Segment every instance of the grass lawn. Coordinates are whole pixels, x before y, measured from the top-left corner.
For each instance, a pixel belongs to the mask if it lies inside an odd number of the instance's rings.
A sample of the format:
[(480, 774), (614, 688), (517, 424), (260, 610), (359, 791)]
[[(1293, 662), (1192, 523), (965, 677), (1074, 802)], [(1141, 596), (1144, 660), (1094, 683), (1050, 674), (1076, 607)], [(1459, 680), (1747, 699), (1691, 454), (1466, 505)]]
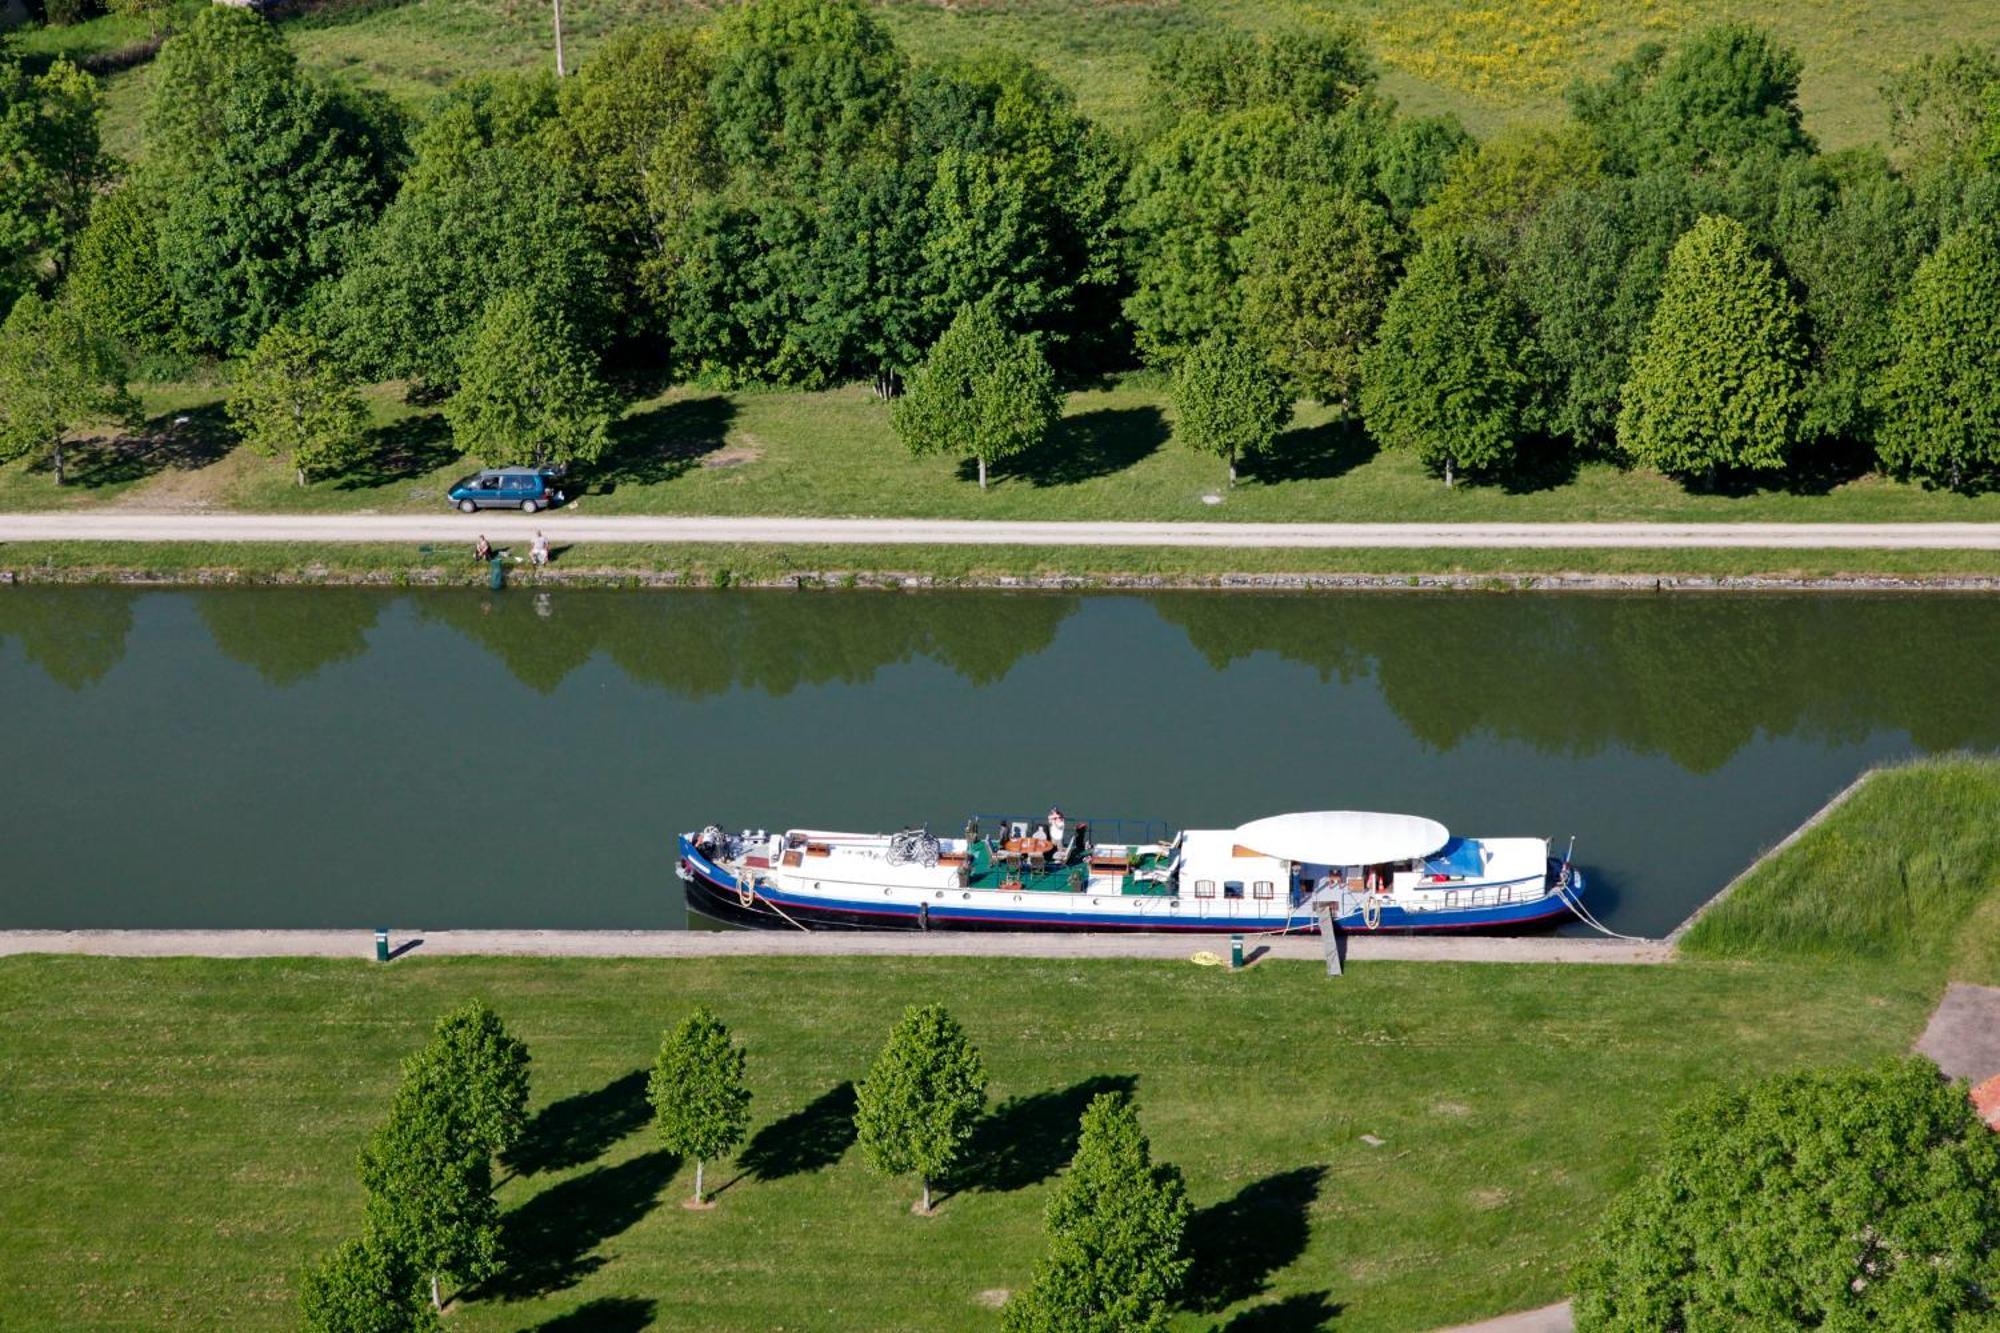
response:
[[(1404, 453), (1383, 451), (1327, 409), (1304, 403), (1270, 459), (1249, 462), (1232, 490), (1220, 462), (1178, 444), (1163, 381), (1141, 372), (1070, 394), (1063, 421), (1044, 446), (1002, 465), (984, 493), (964, 461), (909, 456), (889, 429), (887, 409), (862, 385), (815, 393), (677, 389), (631, 404), (616, 427), (612, 452), (581, 479), (583, 512), (1033, 519), (1337, 521), (1883, 521), (2000, 520), (2000, 492), (1969, 496), (1868, 476), (1722, 494), (1693, 493), (1656, 473), (1596, 461), (1495, 484), (1446, 487)], [(372, 512), (433, 509), (450, 482), (472, 466), (457, 455), (439, 411), (405, 403), (400, 384), (371, 388), (375, 458), (352, 475), (299, 488), (287, 466), (234, 449), (216, 385), (139, 386), (148, 421), (132, 433), (77, 444), (70, 487), (58, 491), (48, 470), (17, 462), (0, 468), (0, 510), (43, 509), (114, 502), (169, 509), (219, 508), (276, 512)]]
[[(363, 962), (11, 959), (0, 962), (0, 1278), (12, 1328), (280, 1328), (290, 1321), (296, 1268), (355, 1229), (361, 1207), (353, 1157), (386, 1104), (397, 1064), (436, 1013), (469, 995), (487, 996), (534, 1049), (538, 1117), (522, 1175), (504, 1184), (514, 1275), (453, 1315), (454, 1328), (617, 1327), (995, 1329), (992, 1293), (1021, 1285), (1038, 1255), (1040, 1211), (1084, 1100), (1097, 1088), (1131, 1086), (1159, 1155), (1187, 1170), (1201, 1267), (1183, 1328), (1296, 1328), (1419, 1329), (1559, 1298), (1578, 1230), (1636, 1170), (1664, 1110), (1699, 1090), (1766, 1071), (1903, 1050), (1920, 1026), (1936, 988), (1893, 969), (1687, 964), (1661, 968), (1373, 964), (1333, 983), (1312, 964), (1264, 964), (1240, 976), (1180, 964), (825, 960), (422, 960), (382, 968)], [(859, 1075), (902, 1004), (937, 999), (961, 1016), (986, 1055), (997, 1103), (971, 1168), (933, 1221), (910, 1216), (913, 1184), (872, 1175), (849, 1144), (842, 1083)], [(756, 1130), (712, 1213), (679, 1209), (693, 1173), (648, 1141), (641, 1080), (661, 1031), (698, 999), (712, 1003), (750, 1046)]]

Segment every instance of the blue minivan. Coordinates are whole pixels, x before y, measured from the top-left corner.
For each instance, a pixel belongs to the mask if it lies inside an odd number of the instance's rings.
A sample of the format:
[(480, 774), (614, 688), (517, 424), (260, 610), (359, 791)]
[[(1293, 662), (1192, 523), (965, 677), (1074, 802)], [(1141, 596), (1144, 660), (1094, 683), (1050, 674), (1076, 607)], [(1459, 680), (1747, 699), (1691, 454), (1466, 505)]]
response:
[(559, 468), (504, 467), (484, 470), (455, 482), (447, 493), (447, 500), (460, 511), (468, 514), (491, 508), (514, 508), (529, 514), (555, 506), (564, 499), (557, 485), (563, 470)]

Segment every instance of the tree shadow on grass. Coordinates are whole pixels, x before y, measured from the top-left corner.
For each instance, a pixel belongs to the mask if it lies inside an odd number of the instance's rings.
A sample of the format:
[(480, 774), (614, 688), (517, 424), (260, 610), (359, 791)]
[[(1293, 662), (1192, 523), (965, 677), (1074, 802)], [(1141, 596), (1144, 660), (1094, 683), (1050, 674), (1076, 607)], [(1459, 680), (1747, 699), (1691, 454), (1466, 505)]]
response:
[(632, 1070), (598, 1089), (568, 1097), (542, 1108), (527, 1127), (521, 1140), (503, 1161), (515, 1175), (524, 1177), (592, 1163), (611, 1147), (643, 1126), (649, 1115), (646, 1071)]
[(657, 1149), (610, 1167), (600, 1167), (555, 1185), (530, 1198), (502, 1219), (502, 1248), (507, 1262), (502, 1274), (481, 1288), (478, 1296), (509, 1301), (528, 1299), (567, 1289), (601, 1267), (606, 1260), (592, 1252), (604, 1242), (628, 1230), (650, 1212), (681, 1164), (677, 1154)]
[(814, 1099), (803, 1108), (758, 1130), (737, 1160), (745, 1172), (764, 1182), (820, 1170), (836, 1164), (856, 1140), (854, 1120), (856, 1097), (852, 1081), (843, 1081)]
[(686, 473), (721, 448), (737, 408), (724, 396), (712, 395), (668, 403), (621, 419), (613, 425), (607, 452), (592, 470), (597, 493), (609, 493), (619, 484), (649, 485), (669, 481)]
[(1295, 1295), (1243, 1311), (1221, 1327), (1221, 1333), (1318, 1333), (1342, 1314), (1343, 1306), (1332, 1301), (1330, 1292), (1322, 1291)]
[(337, 485), (344, 490), (370, 489), (431, 474), (462, 455), (441, 412), (416, 413), (369, 432), (369, 448), (342, 477)]
[(1049, 1178), (1073, 1158), (1079, 1137), (1081, 1114), (1094, 1098), (1105, 1093), (1133, 1093), (1138, 1079), (1132, 1075), (1097, 1075), (1067, 1087), (1009, 1099), (983, 1118), (975, 1128), (963, 1167), (954, 1173), (952, 1184), (956, 1190), (1015, 1191)]
[[(1098, 408), (1059, 420), (1041, 443), (993, 466), (992, 476), (1021, 479), (1038, 488), (1069, 485), (1123, 471), (1156, 452), (1168, 438), (1166, 423), (1158, 407)], [(959, 464), (961, 480), (977, 480), (977, 461), (968, 460)]]
[(658, 1303), (652, 1300), (630, 1297), (599, 1297), (591, 1300), (571, 1311), (551, 1318), (533, 1327), (528, 1333), (638, 1333), (654, 1323)]
[[(72, 443), (65, 452), (67, 484), (89, 488), (139, 481), (167, 470), (192, 471), (206, 467), (222, 459), (237, 443), (222, 403), (217, 402), (150, 418), (130, 433), (106, 437), (94, 437)], [(36, 463), (34, 471), (53, 472), (52, 458)]]
[(1358, 420), (1348, 416), (1311, 427), (1296, 428), (1282, 433), (1267, 452), (1241, 461), (1238, 472), (1243, 479), (1266, 485), (1305, 480), (1328, 480), (1341, 477), (1373, 459), (1379, 448), (1366, 433)]
[(1303, 1254), (1308, 1239), (1310, 1209), (1317, 1198), (1327, 1169), (1322, 1166), (1307, 1166), (1275, 1174), (1249, 1184), (1233, 1197), (1194, 1213), (1187, 1230), (1187, 1250), (1193, 1261), (1184, 1286), (1186, 1306), (1192, 1310), (1214, 1313), (1264, 1292), (1270, 1276), (1289, 1266)]

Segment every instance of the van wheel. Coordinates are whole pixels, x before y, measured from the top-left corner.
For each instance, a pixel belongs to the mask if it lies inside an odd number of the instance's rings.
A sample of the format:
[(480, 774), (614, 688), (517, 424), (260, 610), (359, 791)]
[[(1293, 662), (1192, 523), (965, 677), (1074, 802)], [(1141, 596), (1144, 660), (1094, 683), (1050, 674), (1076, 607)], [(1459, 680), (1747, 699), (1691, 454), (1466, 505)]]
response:
[(464, 499), (458, 502), (457, 507), (460, 512), (467, 514), (475, 513), (477, 509), (477, 505), (470, 499)]
[(522, 502), (520, 508), (522, 513), (527, 514), (532, 514), (536, 512), (539, 506), (535, 500), (527, 499)]

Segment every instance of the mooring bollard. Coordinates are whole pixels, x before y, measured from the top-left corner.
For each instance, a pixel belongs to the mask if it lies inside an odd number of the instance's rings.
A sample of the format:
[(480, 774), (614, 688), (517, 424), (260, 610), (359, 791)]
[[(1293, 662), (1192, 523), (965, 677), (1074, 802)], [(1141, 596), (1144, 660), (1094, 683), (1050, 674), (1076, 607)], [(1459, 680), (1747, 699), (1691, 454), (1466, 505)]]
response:
[(1243, 934), (1231, 934), (1230, 939), (1230, 970), (1240, 970), (1244, 967)]
[(389, 928), (379, 928), (374, 931), (375, 949), (375, 958), (378, 963), (386, 963), (389, 959)]

